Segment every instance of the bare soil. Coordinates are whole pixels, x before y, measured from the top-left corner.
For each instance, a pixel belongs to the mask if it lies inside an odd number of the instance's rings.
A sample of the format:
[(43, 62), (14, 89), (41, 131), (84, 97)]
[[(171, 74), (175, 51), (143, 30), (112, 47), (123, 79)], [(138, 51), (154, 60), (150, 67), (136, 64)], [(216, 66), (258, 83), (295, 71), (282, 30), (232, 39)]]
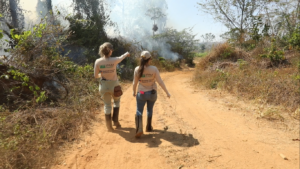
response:
[[(251, 103), (247, 103), (218, 90), (204, 90), (196, 88), (191, 83), (194, 71), (178, 71), (170, 73), (162, 73), (162, 77), (168, 89), (172, 95), (170, 99), (166, 97), (165, 93), (159, 88), (157, 101), (154, 108), (153, 122), (154, 132), (146, 132), (140, 139), (135, 138), (135, 123), (136, 101), (132, 94), (131, 86), (125, 90), (121, 100), (120, 121), (122, 128), (111, 132), (107, 132), (104, 119), (103, 108), (99, 113), (97, 121), (93, 123), (92, 129), (82, 134), (81, 138), (63, 147), (57, 161), (53, 168), (58, 169), (150, 169), (158, 168), (173, 169), (195, 168), (200, 169), (299, 169), (299, 130), (299, 121), (293, 119), (286, 116), (284, 121), (271, 121), (259, 117), (260, 108)], [(144, 129), (146, 125), (146, 110), (144, 110)]]

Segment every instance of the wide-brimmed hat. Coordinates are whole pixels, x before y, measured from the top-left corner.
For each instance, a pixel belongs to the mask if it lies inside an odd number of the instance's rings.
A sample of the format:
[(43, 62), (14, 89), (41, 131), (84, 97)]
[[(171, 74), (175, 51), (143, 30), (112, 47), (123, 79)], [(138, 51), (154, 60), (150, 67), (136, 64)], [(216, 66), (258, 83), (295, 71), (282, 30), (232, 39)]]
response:
[(150, 57), (151, 59), (151, 55), (149, 51), (142, 51), (141, 53), (141, 57), (145, 60), (149, 59)]

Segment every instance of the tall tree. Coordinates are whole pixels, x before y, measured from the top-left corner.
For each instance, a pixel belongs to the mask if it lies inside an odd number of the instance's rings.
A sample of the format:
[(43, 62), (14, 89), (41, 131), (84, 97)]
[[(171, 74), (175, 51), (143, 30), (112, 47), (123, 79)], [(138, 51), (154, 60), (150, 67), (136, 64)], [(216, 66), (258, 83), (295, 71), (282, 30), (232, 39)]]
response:
[[(112, 7), (112, 9), (121, 11), (113, 13), (113, 15), (120, 20), (118, 23), (121, 28), (120, 32), (122, 36), (128, 37), (131, 39), (135, 39), (138, 41), (142, 40), (138, 37), (145, 36), (151, 36), (153, 33), (153, 21), (149, 20), (153, 17), (155, 10), (151, 11), (153, 9), (158, 9), (161, 14), (165, 15), (168, 7), (166, 0), (110, 0)], [(166, 25), (167, 16), (163, 17), (155, 17), (155, 23), (158, 28), (156, 33), (162, 33)], [(145, 17), (148, 13), (150, 17)]]
[(196, 35), (192, 33), (192, 28), (188, 28), (181, 30), (183, 31), (178, 31), (175, 29), (170, 28), (166, 28), (166, 30), (162, 33), (154, 36), (155, 39), (161, 40), (165, 40), (171, 47), (171, 51), (180, 54), (185, 60), (185, 62), (191, 65), (193, 65), (193, 62), (194, 52), (198, 47), (199, 41), (200, 40), (196, 39)]
[(243, 34), (252, 26), (253, 20), (253, 16), (257, 16), (260, 13), (266, 2), (263, 0), (205, 0), (201, 0), (203, 1), (196, 3), (200, 6), (199, 10), (203, 11), (210, 14), (215, 17), (214, 18), (214, 19), (222, 23), (231, 30), (233, 31), (237, 31), (239, 35), (239, 41), (243, 43), (244, 39)]
[(286, 35), (291, 36), (291, 35), (297, 27), (299, 23), (300, 19), (300, 1), (298, 0), (283, 0), (281, 1), (275, 1), (270, 4), (271, 5), (276, 6), (276, 8), (265, 8), (266, 17), (264, 18), (268, 18), (268, 20), (270, 24), (272, 32), (272, 34), (281, 37), (279, 36), (284, 36)]
[(151, 7), (153, 8), (149, 8), (146, 13), (146, 15), (150, 17), (151, 19), (152, 21), (153, 19), (153, 26), (152, 31), (153, 29), (153, 36), (158, 29), (158, 25), (157, 27), (156, 20), (158, 20), (160, 18), (166, 17), (166, 15), (162, 10), (161, 8), (157, 7)]
[(87, 50), (84, 55), (85, 55), (89, 62), (93, 62), (98, 57), (97, 52), (99, 48), (99, 44), (100, 44), (108, 40), (107, 34), (105, 30), (106, 26), (114, 24), (110, 20), (109, 11), (106, 11), (105, 0), (73, 0), (74, 6), (74, 11), (75, 15), (67, 17), (69, 23), (69, 29), (70, 35), (68, 39), (71, 42), (75, 45), (81, 46), (92, 50)]
[(47, 10), (48, 12), (52, 11), (52, 0), (46, 0)]
[(96, 36), (101, 37), (106, 37), (106, 33), (104, 29), (107, 24), (112, 24), (109, 20), (109, 15), (107, 11), (105, 9), (105, 4), (104, 0), (73, 0), (73, 1), (75, 5), (74, 11), (76, 12), (78, 17), (81, 19), (86, 19), (92, 21), (91, 24), (92, 24), (97, 27), (98, 27), (98, 31)]
[(24, 17), (22, 9), (20, 8), (18, 4), (19, 4), (19, 0), (0, 0), (0, 13), (3, 14), (4, 17), (3, 18), (4, 22), (7, 24), (10, 29), (17, 28), (22, 29), (24, 26)]
[(18, 23), (17, 10), (17, 4), (16, 0), (9, 0), (9, 7), (11, 15), (12, 21), (12, 25), (16, 28), (18, 27)]
[(36, 11), (39, 16), (44, 17), (50, 13), (51, 10), (52, 12), (52, 0), (38, 0), (37, 3), (36, 7)]

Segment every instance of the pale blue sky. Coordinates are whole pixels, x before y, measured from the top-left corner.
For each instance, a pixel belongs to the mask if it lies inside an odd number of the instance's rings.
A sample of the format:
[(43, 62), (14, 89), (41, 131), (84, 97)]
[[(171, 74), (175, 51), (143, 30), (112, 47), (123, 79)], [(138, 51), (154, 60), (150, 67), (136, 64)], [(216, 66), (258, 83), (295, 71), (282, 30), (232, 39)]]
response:
[(227, 31), (226, 27), (220, 23), (216, 22), (211, 15), (199, 11), (197, 3), (200, 0), (166, 0), (168, 4), (168, 17), (167, 26), (171, 26), (179, 30), (181, 30), (188, 27), (194, 27), (193, 31), (201, 41), (203, 40), (199, 37), (203, 34), (208, 33), (212, 33), (216, 36), (216, 40), (220, 40), (220, 39), (219, 35), (222, 34)]

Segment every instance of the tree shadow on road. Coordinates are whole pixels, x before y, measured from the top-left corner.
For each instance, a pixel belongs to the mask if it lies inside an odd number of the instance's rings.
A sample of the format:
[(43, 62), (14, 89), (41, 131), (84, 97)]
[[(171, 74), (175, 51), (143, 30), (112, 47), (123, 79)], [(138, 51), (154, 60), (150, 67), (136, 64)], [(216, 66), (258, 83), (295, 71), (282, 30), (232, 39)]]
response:
[(122, 128), (114, 131), (114, 133), (118, 134), (126, 140), (132, 143), (147, 143), (149, 148), (150, 147), (158, 147), (162, 142), (162, 140), (166, 140), (174, 145), (182, 147), (189, 147), (196, 146), (200, 144), (198, 140), (194, 138), (192, 134), (182, 134), (174, 132), (163, 130), (153, 130), (153, 132), (145, 132), (144, 130), (144, 134), (139, 138), (135, 138), (135, 128)]

